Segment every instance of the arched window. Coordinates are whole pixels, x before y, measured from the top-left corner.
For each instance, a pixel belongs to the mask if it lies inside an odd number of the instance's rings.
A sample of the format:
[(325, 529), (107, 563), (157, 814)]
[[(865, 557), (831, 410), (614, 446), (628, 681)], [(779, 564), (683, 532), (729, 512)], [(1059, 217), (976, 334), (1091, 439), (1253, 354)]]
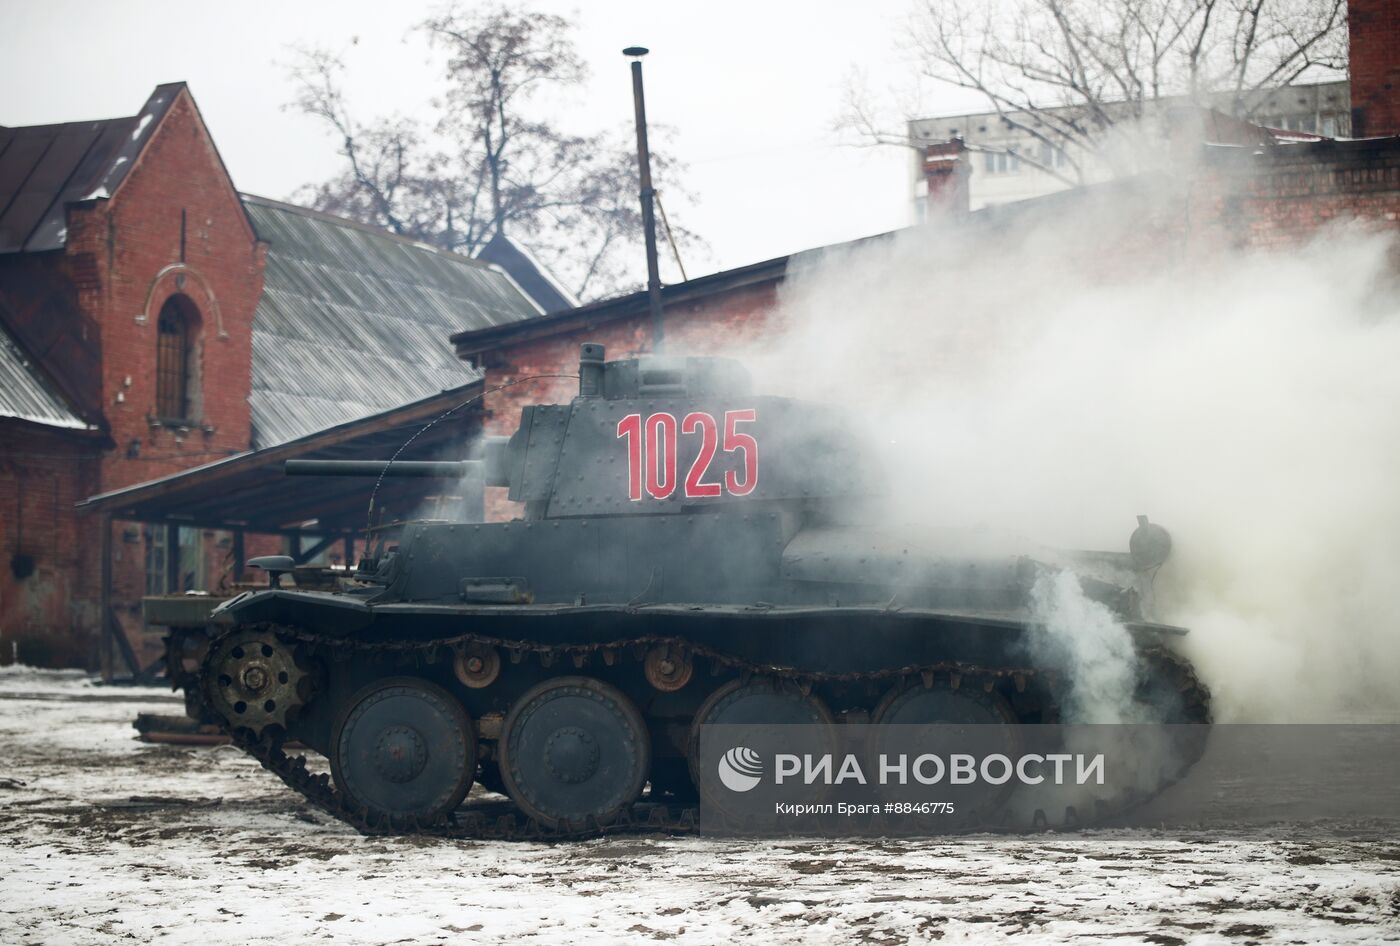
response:
[(184, 299), (179, 296), (173, 296), (162, 305), (158, 320), (156, 380), (156, 416), (166, 419), (189, 419), (192, 415), (192, 356), (195, 322), (185, 310)]

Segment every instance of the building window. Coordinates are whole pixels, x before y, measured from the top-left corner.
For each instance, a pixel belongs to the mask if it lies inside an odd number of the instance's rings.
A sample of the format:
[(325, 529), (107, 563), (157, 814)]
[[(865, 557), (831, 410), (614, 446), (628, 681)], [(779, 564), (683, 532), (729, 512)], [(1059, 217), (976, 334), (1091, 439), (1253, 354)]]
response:
[(1043, 168), (1062, 168), (1068, 163), (1065, 151), (1047, 142), (1040, 142), (1040, 163)]
[(156, 415), (162, 419), (184, 420), (193, 417), (194, 339), (198, 322), (192, 311), (192, 307), (183, 296), (172, 296), (161, 308), (158, 320), (156, 378)]
[(1007, 151), (987, 151), (984, 155), (984, 169), (990, 173), (1015, 173), (1019, 171), (1019, 158), (1015, 153)]
[(168, 593), (167, 582), (168, 569), (167, 564), (166, 529), (165, 525), (152, 525), (145, 528), (145, 595), (158, 595)]
[(207, 572), (202, 530), (194, 527), (151, 524), (145, 528), (145, 594), (150, 595), (175, 594), (193, 590), (204, 590), (207, 586)]

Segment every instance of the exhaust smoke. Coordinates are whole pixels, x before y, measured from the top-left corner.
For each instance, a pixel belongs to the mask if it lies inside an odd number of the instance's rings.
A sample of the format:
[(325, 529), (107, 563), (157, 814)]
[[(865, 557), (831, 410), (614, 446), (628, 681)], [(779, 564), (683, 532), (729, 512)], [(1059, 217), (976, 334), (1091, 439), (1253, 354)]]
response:
[[(1155, 579), (1157, 618), (1193, 629), (1183, 647), (1215, 694), (1215, 718), (1224, 721), (1328, 721), (1340, 718), (1400, 718), (1391, 672), (1400, 664), (1400, 528), (1400, 296), (1394, 288), (1394, 240), (1344, 223), (1293, 249), (1229, 251), (1182, 232), (1191, 222), (1171, 217), (1175, 192), (1169, 183), (1155, 192), (1112, 190), (1107, 198), (1088, 192), (1072, 216), (1010, 218), (1008, 226), (910, 230), (886, 239), (795, 260), (779, 300), (780, 344), (746, 357), (769, 390), (846, 404), (863, 428), (877, 433), (891, 480), (885, 520), (925, 528), (990, 526), (1063, 547), (1123, 550), (1136, 513), (1146, 513), (1172, 530), (1176, 550)], [(1106, 721), (1131, 683), (1127, 631), (1074, 595), (1072, 575), (1044, 578), (1035, 591), (1054, 658), (1073, 665), (1075, 711), (1082, 721)]]
[(1061, 701), (1061, 715), (1065, 722), (1091, 724), (1161, 722), (1146, 715), (1150, 708), (1134, 702), (1137, 680), (1133, 641), (1128, 631), (1105, 604), (1089, 599), (1083, 592), (1078, 574), (1068, 570), (1054, 571), (1042, 569), (1031, 590), (1031, 611), (1036, 624), (1029, 637), (1029, 650), (1037, 666), (1054, 670), (1069, 682)]

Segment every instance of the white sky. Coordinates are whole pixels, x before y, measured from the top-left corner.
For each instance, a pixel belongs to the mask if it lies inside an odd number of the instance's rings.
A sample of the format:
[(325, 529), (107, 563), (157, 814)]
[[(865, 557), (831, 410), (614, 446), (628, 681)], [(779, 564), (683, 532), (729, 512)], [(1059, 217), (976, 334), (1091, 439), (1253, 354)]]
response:
[[(690, 165), (685, 184), (700, 199), (692, 206), (671, 199), (666, 209), (710, 243), (709, 259), (687, 260), (692, 276), (909, 224), (911, 158), (902, 150), (843, 147), (833, 129), (848, 69), (863, 68), (875, 90), (905, 85), (907, 71), (895, 45), (913, 0), (863, 0), (858, 4), (713, 0), (686, 4), (657, 0), (606, 0), (586, 4), (538, 0), (532, 8), (569, 15), (579, 24), (574, 41), (593, 71), (588, 85), (558, 107), (578, 132), (630, 126), (632, 103), (624, 46), (641, 43), (653, 51), (645, 61), (649, 120), (675, 129), (675, 152)], [(284, 67), (290, 43), (313, 44), (347, 52), (349, 101), (362, 116), (392, 111), (422, 115), (441, 84), (424, 39), (411, 30), (434, 5), (381, 0), (197, 2), (186, 0), (0, 0), (0, 125), (24, 125), (135, 114), (156, 83), (187, 80), (236, 183), (241, 190), (281, 199), (337, 171), (336, 142), (312, 119), (283, 108), (293, 95)], [(958, 111), (977, 104), (948, 90), (923, 99), (923, 112)]]

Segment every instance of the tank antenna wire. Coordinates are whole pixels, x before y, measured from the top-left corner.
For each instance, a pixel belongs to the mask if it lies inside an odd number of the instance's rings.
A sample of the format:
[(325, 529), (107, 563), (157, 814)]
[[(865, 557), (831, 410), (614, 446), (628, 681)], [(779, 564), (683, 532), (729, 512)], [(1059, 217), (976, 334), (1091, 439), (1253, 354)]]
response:
[(655, 198), (657, 207), (660, 212), (661, 219), (666, 236), (681, 275), (683, 282), (687, 282), (688, 278), (680, 255), (679, 248), (674, 238), (662, 200), (660, 191), (656, 191)]
[(389, 468), (404, 450), (423, 434), (441, 421), (460, 410), (482, 400), (490, 394), (524, 383), (548, 379), (569, 379), (578, 380), (578, 374), (540, 374), (512, 380), (482, 391), (478, 394), (442, 412), (409, 437), (393, 454), (385, 463), (373, 487), (368, 505), (365, 541), (367, 549), (373, 533), (373, 518), (377, 493)]

